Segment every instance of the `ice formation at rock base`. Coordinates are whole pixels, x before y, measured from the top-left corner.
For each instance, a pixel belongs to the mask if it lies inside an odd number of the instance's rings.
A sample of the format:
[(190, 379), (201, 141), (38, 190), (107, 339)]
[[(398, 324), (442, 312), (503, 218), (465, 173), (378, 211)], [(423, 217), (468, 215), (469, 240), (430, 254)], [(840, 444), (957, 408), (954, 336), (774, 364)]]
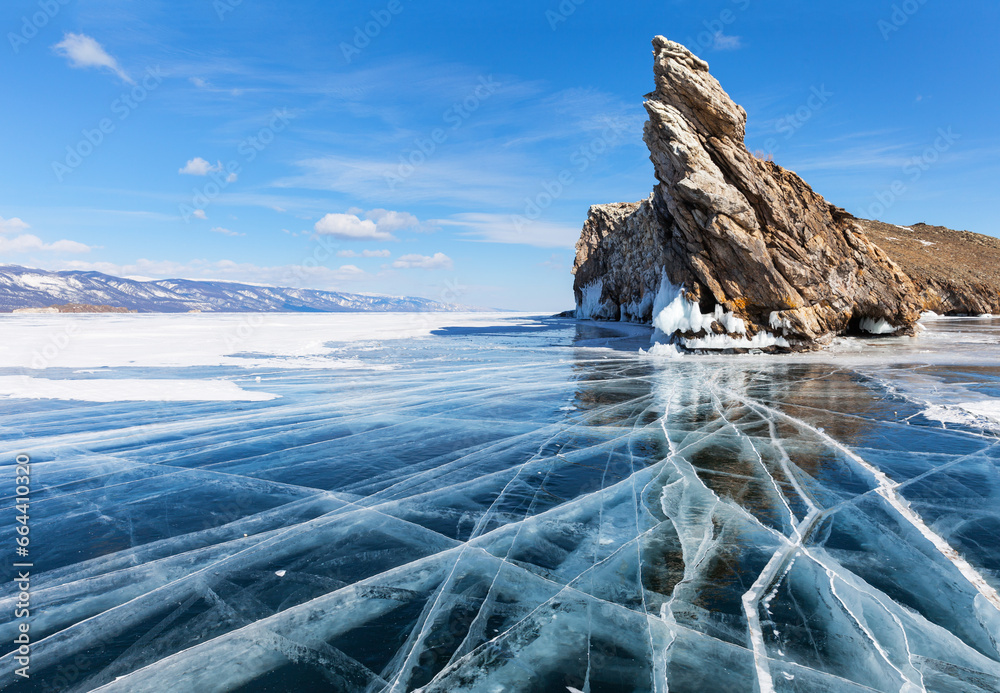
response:
[[(496, 316), (489, 325), (469, 317), (417, 339), (337, 342), (338, 325), (315, 317), (314, 332), (331, 327), (310, 358), (358, 359), (359, 368), (118, 365), (93, 374), (52, 367), (37, 377), (232, 378), (244, 389), (281, 395), (261, 402), (93, 402), (0, 400), (6, 460), (23, 451), (32, 455), (33, 676), (11, 690), (144, 691), (555, 691), (700, 693), (704, 691), (996, 693), (999, 689), (1000, 451), (996, 431), (985, 426), (1000, 400), (1000, 322), (934, 320), (920, 340), (889, 337), (837, 355), (664, 357), (668, 347), (648, 347), (649, 331), (612, 324)], [(973, 403), (980, 419), (941, 422), (930, 407)], [(13, 685), (9, 643), (0, 668), (0, 688)], [(118, 338), (91, 322), (91, 343)], [(13, 642), (12, 622), (0, 622), (0, 642)]]

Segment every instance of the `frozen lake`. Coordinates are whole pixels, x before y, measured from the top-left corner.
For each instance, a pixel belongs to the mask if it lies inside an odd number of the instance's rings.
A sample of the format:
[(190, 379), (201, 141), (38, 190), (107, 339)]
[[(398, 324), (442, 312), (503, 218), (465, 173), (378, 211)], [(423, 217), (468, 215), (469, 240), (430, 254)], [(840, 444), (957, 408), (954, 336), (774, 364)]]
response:
[[(1000, 319), (929, 320), (921, 337), (838, 342), (830, 352), (791, 356), (650, 356), (646, 328), (504, 314), (202, 315), (0, 316), (0, 412), (4, 559), (31, 561), (31, 679), (14, 676), (15, 585), (6, 578), (0, 606), (0, 688), (22, 691), (207, 692), (364, 691), (805, 692), (998, 693), (1000, 682)], [(15, 456), (31, 457), (30, 556), (15, 558)]]

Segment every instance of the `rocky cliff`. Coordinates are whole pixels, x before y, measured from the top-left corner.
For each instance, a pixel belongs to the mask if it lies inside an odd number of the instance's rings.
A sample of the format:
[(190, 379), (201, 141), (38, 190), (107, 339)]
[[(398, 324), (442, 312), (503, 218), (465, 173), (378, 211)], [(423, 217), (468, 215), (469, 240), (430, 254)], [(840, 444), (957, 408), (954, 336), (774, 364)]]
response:
[(692, 348), (810, 348), (846, 331), (905, 334), (913, 331), (921, 303), (914, 284), (887, 255), (870, 241), (854, 217), (824, 200), (793, 172), (754, 157), (744, 145), (746, 114), (711, 75), (707, 64), (679, 44), (658, 36), (654, 41), (656, 91), (646, 96), (645, 106), (649, 116), (644, 135), (658, 183), (650, 198), (637, 203), (593, 206), (577, 247), (575, 289), (579, 316), (653, 322), (666, 336)]

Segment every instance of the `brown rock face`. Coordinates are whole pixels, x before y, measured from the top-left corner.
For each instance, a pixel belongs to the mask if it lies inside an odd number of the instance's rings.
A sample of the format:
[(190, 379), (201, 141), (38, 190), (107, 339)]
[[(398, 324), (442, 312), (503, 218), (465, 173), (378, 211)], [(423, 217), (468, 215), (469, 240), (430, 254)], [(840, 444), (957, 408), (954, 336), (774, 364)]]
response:
[[(644, 135), (659, 183), (650, 199), (640, 203), (593, 206), (577, 247), (575, 290), (578, 306), (593, 318), (653, 321), (654, 299), (664, 276), (706, 315), (720, 309), (745, 323), (747, 338), (764, 331), (784, 339), (791, 347), (811, 347), (850, 329), (877, 324), (901, 334), (911, 332), (919, 315), (920, 301), (913, 283), (866, 235), (853, 216), (827, 202), (794, 173), (754, 157), (744, 146), (746, 112), (735, 104), (709, 72), (707, 64), (680, 45), (658, 36), (654, 41), (656, 91), (648, 95), (645, 106), (649, 116)], [(699, 334), (720, 331), (716, 324)]]
[(976, 315), (988, 313), (1000, 316), (1000, 239), (970, 232), (923, 224), (901, 227), (876, 221), (860, 220), (862, 225), (871, 239), (889, 255), (915, 283), (921, 298), (921, 308), (941, 314)]

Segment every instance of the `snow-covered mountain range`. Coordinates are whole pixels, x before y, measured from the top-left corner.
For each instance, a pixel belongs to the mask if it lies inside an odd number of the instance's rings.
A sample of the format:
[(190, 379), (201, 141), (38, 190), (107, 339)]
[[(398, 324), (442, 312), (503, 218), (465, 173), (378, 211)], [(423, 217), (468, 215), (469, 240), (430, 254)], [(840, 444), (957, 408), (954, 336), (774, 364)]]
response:
[(121, 307), (140, 312), (156, 312), (173, 313), (199, 310), (205, 312), (451, 312), (485, 310), (471, 307), (419, 298), (345, 293), (305, 289), (275, 287), (220, 281), (180, 279), (142, 280), (122, 278), (91, 271), (50, 271), (0, 264), (0, 313), (22, 308), (42, 308), (55, 305), (80, 304)]

